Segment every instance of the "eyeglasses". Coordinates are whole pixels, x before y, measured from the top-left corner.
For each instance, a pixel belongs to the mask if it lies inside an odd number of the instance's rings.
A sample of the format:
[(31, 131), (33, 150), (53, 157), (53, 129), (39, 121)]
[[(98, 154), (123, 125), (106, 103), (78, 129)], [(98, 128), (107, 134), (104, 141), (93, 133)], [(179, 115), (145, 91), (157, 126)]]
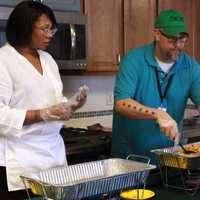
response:
[(166, 35), (166, 34), (161, 31), (160, 30), (161, 35), (165, 37), (166, 39), (167, 37), (168, 42), (174, 44), (178, 43), (185, 44), (186, 43), (189, 36), (187, 33), (180, 33), (180, 35), (176, 37)]
[(46, 34), (51, 34), (52, 36), (55, 35), (58, 29), (56, 28), (51, 29), (49, 28), (43, 28), (35, 27), (38, 29), (42, 31)]

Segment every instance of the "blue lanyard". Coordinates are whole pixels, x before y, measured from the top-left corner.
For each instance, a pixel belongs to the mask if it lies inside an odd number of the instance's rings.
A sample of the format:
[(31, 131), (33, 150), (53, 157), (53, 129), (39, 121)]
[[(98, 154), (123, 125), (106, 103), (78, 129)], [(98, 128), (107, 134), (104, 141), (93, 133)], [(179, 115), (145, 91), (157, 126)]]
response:
[(163, 101), (165, 98), (167, 94), (167, 92), (171, 84), (172, 80), (174, 76), (174, 74), (173, 74), (170, 76), (164, 91), (162, 94), (162, 91), (161, 86), (159, 78), (158, 70), (155, 68), (156, 79), (157, 81), (157, 86), (161, 102), (162, 104), (163, 102)]

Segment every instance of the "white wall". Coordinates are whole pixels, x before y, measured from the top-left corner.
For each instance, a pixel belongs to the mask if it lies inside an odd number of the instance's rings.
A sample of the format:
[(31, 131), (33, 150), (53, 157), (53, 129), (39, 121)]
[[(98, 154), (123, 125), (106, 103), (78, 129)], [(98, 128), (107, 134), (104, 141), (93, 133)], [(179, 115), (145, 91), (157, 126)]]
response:
[[(101, 110), (112, 110), (113, 108), (113, 91), (115, 79), (115, 76), (111, 76), (105, 75), (107, 76), (62, 76), (62, 79), (64, 87), (63, 94), (69, 98), (71, 96), (77, 91), (80, 86), (86, 84), (89, 88), (89, 94), (86, 105), (77, 111), (78, 112), (103, 111)], [(81, 127), (87, 127), (87, 125), (91, 125), (95, 123), (100, 123), (104, 126), (106, 126), (111, 127), (112, 123), (112, 115), (108, 116), (102, 116), (86, 118), (72, 119), (66, 122), (66, 126)]]
[(88, 98), (87, 103), (84, 107), (79, 110), (82, 111), (90, 111), (103, 110), (112, 109), (113, 104), (111, 98), (113, 94), (113, 90), (115, 78), (114, 76), (62, 76), (63, 86), (64, 84), (64, 91), (63, 89), (64, 94), (68, 97), (72, 96), (78, 89), (81, 85), (87, 85), (89, 88), (89, 94)]

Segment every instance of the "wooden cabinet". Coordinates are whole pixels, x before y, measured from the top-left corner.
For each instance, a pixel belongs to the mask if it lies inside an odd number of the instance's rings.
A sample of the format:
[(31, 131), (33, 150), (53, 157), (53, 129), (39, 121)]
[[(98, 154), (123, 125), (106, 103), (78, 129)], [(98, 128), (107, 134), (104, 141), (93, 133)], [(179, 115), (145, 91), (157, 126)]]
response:
[(153, 41), (153, 32), (154, 23), (156, 15), (156, 0), (128, 0), (124, 0), (124, 49), (126, 54), (130, 49), (144, 45), (152, 41)]
[(189, 55), (194, 56), (200, 63), (200, 39), (199, 35), (200, 31), (200, 23), (198, 23), (199, 16), (200, 0), (108, 0), (82, 0), (82, 8), (87, 16), (88, 40), (88, 71), (99, 72), (117, 72), (118, 55), (124, 56), (130, 49), (141, 46), (153, 41), (153, 31), (155, 19), (159, 12), (165, 9), (173, 8), (182, 11), (186, 19), (188, 30), (190, 34), (190, 38), (186, 47), (186, 51)]
[(87, 71), (100, 72), (116, 72), (118, 69), (119, 60), (126, 52), (132, 48), (140, 46), (148, 43), (153, 40), (153, 36), (152, 32), (154, 20), (156, 15), (156, 0), (139, 0), (100, 0), (85, 0), (83, 6), (84, 12), (87, 16), (88, 38), (88, 64)]
[(199, 18), (200, 14), (199, 11), (200, 5), (200, 1), (198, 0), (196, 0), (195, 5), (196, 9), (195, 10), (195, 18), (193, 23), (197, 24), (196, 25), (195, 27), (195, 31), (194, 33), (195, 37), (193, 42), (194, 52), (195, 57), (200, 64), (200, 25), (199, 20), (200, 16)]
[(84, 12), (87, 16), (88, 41), (88, 64), (87, 71), (104, 72), (108, 71), (113, 72), (117, 71), (118, 57), (123, 54), (123, 19), (122, 0), (84, 0)]

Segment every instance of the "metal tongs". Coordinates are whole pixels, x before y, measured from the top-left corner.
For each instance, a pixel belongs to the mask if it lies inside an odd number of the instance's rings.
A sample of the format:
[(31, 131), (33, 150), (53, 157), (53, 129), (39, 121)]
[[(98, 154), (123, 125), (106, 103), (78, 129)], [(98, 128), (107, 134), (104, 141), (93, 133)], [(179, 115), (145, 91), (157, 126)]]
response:
[(186, 154), (192, 154), (197, 152), (190, 150), (188, 150), (179, 142), (178, 144), (184, 152)]

